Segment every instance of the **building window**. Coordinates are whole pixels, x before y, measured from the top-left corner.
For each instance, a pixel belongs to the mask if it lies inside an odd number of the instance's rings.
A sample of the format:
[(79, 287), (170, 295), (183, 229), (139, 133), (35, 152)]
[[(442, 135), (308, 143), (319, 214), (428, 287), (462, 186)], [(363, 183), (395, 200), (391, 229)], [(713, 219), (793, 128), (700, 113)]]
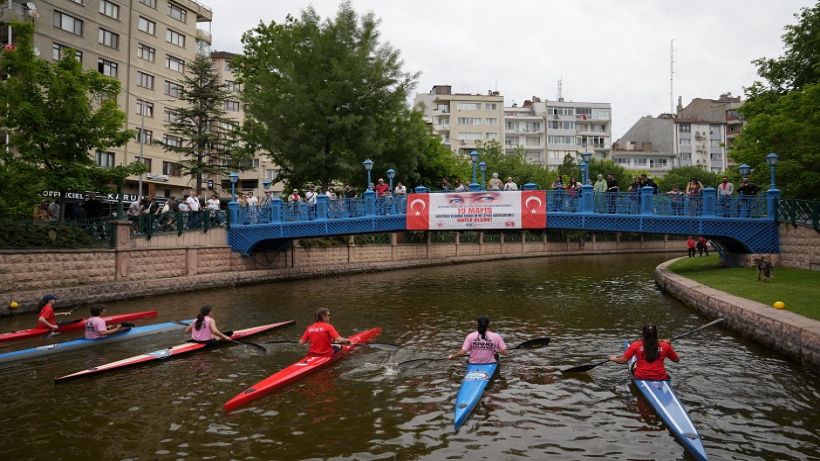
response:
[(139, 43), (137, 49), (138, 47), (138, 57), (145, 60), (153, 62), (155, 61), (155, 57), (156, 51), (155, 49), (149, 46)]
[(460, 125), (481, 125), (482, 123), (482, 119), (480, 118), (466, 117), (458, 117), (457, 120), (457, 124)]
[(178, 136), (166, 134), (165, 136), (164, 134), (164, 143), (169, 146), (178, 147), (182, 147), (182, 138)]
[(498, 123), (498, 119), (496, 118), (486, 118), (485, 121), (485, 125), (497, 125)]
[(144, 157), (143, 156), (140, 160), (138, 156), (137, 161), (141, 161), (146, 167), (147, 172), (149, 175), (152, 171), (152, 159)]
[(84, 1), (82, 0), (70, 0), (77, 4), (82, 5), (84, 4)]
[(173, 44), (185, 48), (185, 39), (186, 39), (185, 35), (170, 29), (166, 29), (166, 41), (167, 41)]
[(155, 9), (157, 8), (157, 0), (140, 0), (140, 4), (141, 3)]
[(230, 100), (226, 100), (225, 103), (225, 109), (226, 111), (237, 112), (240, 110), (240, 103), (237, 101)]
[(146, 144), (151, 144), (153, 140), (153, 134), (152, 130), (143, 130), (139, 128), (137, 130), (137, 141)]
[(156, 23), (145, 18), (140, 16), (138, 20), (138, 30), (142, 31), (151, 35), (155, 35)]
[(137, 100), (137, 114), (147, 117), (153, 118), (154, 110), (154, 105), (152, 102), (141, 100)]
[(630, 159), (628, 158), (616, 158), (616, 163), (622, 165), (629, 165), (630, 163)]
[(144, 88), (153, 89), (154, 85), (155, 77), (152, 75), (139, 71), (137, 73), (137, 80), (136, 85)]
[(181, 177), (181, 165), (173, 162), (163, 161), (163, 174), (169, 176)]
[(469, 110), (481, 110), (482, 104), (480, 103), (459, 103), (457, 104), (458, 110), (466, 111)]
[(691, 131), (691, 125), (687, 124), (680, 124), (679, 127), (679, 132), (686, 133), (692, 132)]
[(116, 78), (118, 75), (118, 64), (114, 62), (101, 58), (98, 61), (98, 71), (104, 75)]
[(224, 64), (224, 71), (227, 72), (232, 72), (232, 68), (230, 64), (230, 61), (226, 60)]
[(179, 116), (175, 109), (166, 108), (164, 111), (164, 115), (163, 119), (165, 123), (174, 123), (179, 120)]
[(98, 40), (100, 44), (107, 46), (111, 48), (118, 49), (119, 35), (100, 27), (98, 35)]
[(497, 138), (497, 133), (493, 132), (486, 132), (485, 135), (485, 139), (490, 140), (496, 140)]
[(686, 146), (690, 145), (690, 139), (688, 138), (680, 138), (679, 140), (679, 144), (682, 145), (686, 145)]
[(60, 60), (64, 56), (65, 50), (69, 49), (73, 50), (78, 61), (82, 63), (82, 57), (83, 55), (81, 51), (74, 50), (70, 47), (57, 43), (53, 43), (52, 50), (52, 58), (56, 61)]
[(184, 73), (184, 68), (185, 64), (184, 60), (168, 55), (166, 57), (166, 67), (177, 72)]
[(106, 152), (96, 151), (96, 164), (101, 167), (111, 168), (115, 166), (115, 154), (112, 152)]
[(110, 17), (119, 20), (119, 6), (107, 0), (100, 0), (99, 13), (103, 14)]
[(652, 168), (666, 168), (668, 163), (666, 159), (650, 159), (649, 163), (649, 167)]
[(83, 32), (83, 21), (72, 16), (66, 14), (56, 10), (54, 12), (54, 26), (67, 32), (82, 36)]
[(173, 18), (184, 23), (186, 22), (186, 18), (187, 12), (184, 8), (173, 3), (169, 2), (168, 5), (168, 16)]
[(482, 140), (483, 136), (482, 133), (459, 133), (458, 136), (458, 140), (465, 141), (471, 141)]
[(165, 81), (164, 86), (164, 94), (170, 96), (178, 98), (182, 97), (183, 86), (179, 84), (173, 82)]
[(485, 106), (485, 110), (492, 111), (498, 110), (497, 109), (497, 103), (486, 103)]
[(239, 84), (234, 81), (229, 80), (225, 80), (224, 85), (226, 90), (233, 92), (240, 92), (241, 90), (241, 84)]

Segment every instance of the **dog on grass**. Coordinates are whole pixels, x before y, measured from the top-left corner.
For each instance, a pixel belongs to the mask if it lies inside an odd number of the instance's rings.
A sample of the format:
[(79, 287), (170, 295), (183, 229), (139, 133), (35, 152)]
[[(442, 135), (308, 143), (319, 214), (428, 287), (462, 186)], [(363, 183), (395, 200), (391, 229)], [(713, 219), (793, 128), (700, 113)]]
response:
[(762, 258), (756, 258), (753, 262), (756, 268), (758, 281), (764, 282), (768, 282), (773, 283), (773, 265), (771, 262), (767, 261)]

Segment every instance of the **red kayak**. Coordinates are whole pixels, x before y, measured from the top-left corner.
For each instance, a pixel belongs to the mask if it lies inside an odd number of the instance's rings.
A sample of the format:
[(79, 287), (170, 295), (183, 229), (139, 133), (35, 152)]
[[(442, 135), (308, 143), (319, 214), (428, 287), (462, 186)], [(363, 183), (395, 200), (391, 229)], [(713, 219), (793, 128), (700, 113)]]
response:
[(356, 348), (355, 343), (366, 343), (377, 337), (381, 332), (381, 328), (375, 328), (352, 335), (349, 338), (353, 344), (342, 346), (338, 352), (331, 356), (307, 356), (301, 360), (277, 372), (243, 391), (224, 404), (224, 411), (229, 412), (251, 402), (291, 383), (321, 368), (325, 367), (347, 355)]
[[(163, 360), (176, 357), (219, 345), (230, 344), (226, 340), (206, 343), (188, 342), (175, 346), (150, 352), (113, 362), (108, 363), (95, 367), (54, 379), (54, 383), (60, 383), (79, 378), (159, 360)], [(268, 324), (235, 331), (229, 334), (233, 340), (238, 340), (270, 331), (279, 328), (292, 325), (294, 321), (290, 320), (283, 322)], [(225, 332), (227, 336), (230, 332)]]
[[(52, 331), (46, 327), (37, 327), (5, 333), (0, 333), (0, 342), (25, 339), (44, 335)], [(154, 317), (158, 314), (156, 310), (149, 310), (123, 314), (107, 316), (101, 317), (109, 324), (114, 324), (132, 320), (150, 317)], [(58, 331), (63, 332), (83, 329), (87, 318), (58, 322), (59, 327)]]

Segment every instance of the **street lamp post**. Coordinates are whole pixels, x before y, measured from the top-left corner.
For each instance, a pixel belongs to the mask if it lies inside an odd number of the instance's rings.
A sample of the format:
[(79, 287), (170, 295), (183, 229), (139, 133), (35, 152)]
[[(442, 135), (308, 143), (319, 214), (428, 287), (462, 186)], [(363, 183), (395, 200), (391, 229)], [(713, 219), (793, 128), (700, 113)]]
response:
[[(140, 143), (139, 160), (140, 164), (144, 164), (144, 151), (145, 129), (145, 117), (146, 109), (144, 105), (140, 109), (141, 120), (140, 133)], [(137, 104), (141, 101), (154, 103), (161, 102), (175, 102), (175, 99), (150, 100), (130, 92), (128, 93), (137, 98)], [(142, 192), (143, 174), (142, 171), (139, 175), (137, 199), (142, 198)]]
[(393, 169), (391, 168), (389, 169), (388, 169), (386, 173), (387, 173), (389, 180), (389, 189), (392, 194), (393, 188), (393, 181), (397, 172)]
[(487, 167), (486, 162), (482, 161), (483, 162), (479, 162), (478, 166), (481, 173), (481, 174), (482, 181), (481, 186), (482, 191), (486, 186), (486, 179), (485, 175), (486, 169)]
[(239, 175), (235, 170), (228, 175), (230, 179), (231, 185), (231, 190), (232, 202), (236, 202), (235, 186), (239, 178)]
[(580, 165), (582, 174), (582, 185), (590, 183), (589, 178), (589, 162), (593, 154), (586, 150), (581, 154), (582, 160)]
[(776, 178), (775, 180), (776, 172), (776, 167), (779, 161), (779, 157), (776, 153), (772, 152), (766, 156), (766, 160), (770, 168), (770, 190), (776, 190)]
[(366, 188), (368, 191), (371, 187), (371, 172), (373, 165), (373, 161), (369, 159), (364, 160), (362, 163), (367, 172), (367, 181)]
[(743, 179), (747, 178), (749, 175), (751, 171), (751, 167), (743, 162), (738, 168), (738, 170), (742, 178)]
[(473, 184), (477, 183), (477, 178), (476, 169), (477, 163), (479, 156), (479, 152), (476, 150), (474, 150), (469, 153), (471, 159), (472, 167), (472, 182)]

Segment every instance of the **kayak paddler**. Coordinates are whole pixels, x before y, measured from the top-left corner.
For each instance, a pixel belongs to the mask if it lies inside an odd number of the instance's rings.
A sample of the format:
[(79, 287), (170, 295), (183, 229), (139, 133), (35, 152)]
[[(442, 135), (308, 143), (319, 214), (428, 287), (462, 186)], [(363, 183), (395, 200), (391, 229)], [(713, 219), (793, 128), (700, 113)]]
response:
[(209, 305), (203, 305), (194, 322), (186, 327), (185, 333), (191, 333), (191, 341), (195, 342), (204, 343), (217, 340), (214, 338), (219, 338), (228, 341), (232, 340), (220, 331), (217, 326), (215, 320), (211, 317), (212, 307)]
[(69, 312), (55, 313), (54, 309), (54, 305), (58, 298), (52, 294), (46, 294), (37, 305), (39, 311), (38, 320), (38, 326), (41, 327), (56, 331), (59, 327), (56, 320), (56, 315), (69, 315)]
[(310, 344), (308, 355), (317, 356), (330, 356), (339, 350), (333, 347), (333, 343), (340, 344), (351, 344), (350, 340), (341, 336), (333, 326), (329, 323), (330, 313), (329, 308), (320, 308), (315, 311), (314, 317), (315, 323), (308, 326), (299, 341), (300, 346), (306, 343)]
[(117, 332), (122, 329), (122, 325), (107, 325), (105, 321), (101, 316), (105, 310), (104, 306), (98, 304), (92, 306), (90, 310), (91, 314), (90, 318), (86, 320), (85, 327), (85, 339), (97, 339)]
[(642, 330), (642, 339), (632, 342), (621, 356), (611, 355), (608, 360), (621, 364), (627, 363), (633, 356), (637, 356), (636, 364), (632, 374), (636, 379), (645, 380), (670, 380), (669, 376), (665, 369), (664, 360), (668, 358), (675, 362), (679, 362), (679, 357), (668, 340), (659, 341), (656, 325), (646, 324)]
[(488, 330), (490, 322), (487, 316), (482, 316), (477, 319), (477, 331), (468, 334), (465, 339), (462, 347), (459, 351), (449, 355), (447, 359), (451, 359), (469, 354), (469, 363), (474, 364), (494, 363), (497, 362), (497, 353), (507, 356), (509, 355), (506, 345), (500, 335), (494, 332)]

